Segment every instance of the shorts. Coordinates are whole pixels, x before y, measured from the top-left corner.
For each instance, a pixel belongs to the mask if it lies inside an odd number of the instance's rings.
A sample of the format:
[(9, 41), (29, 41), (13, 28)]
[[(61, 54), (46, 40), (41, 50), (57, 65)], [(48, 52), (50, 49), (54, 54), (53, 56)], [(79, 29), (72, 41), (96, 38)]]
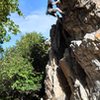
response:
[(50, 8), (48, 9), (48, 13), (56, 13), (56, 9)]

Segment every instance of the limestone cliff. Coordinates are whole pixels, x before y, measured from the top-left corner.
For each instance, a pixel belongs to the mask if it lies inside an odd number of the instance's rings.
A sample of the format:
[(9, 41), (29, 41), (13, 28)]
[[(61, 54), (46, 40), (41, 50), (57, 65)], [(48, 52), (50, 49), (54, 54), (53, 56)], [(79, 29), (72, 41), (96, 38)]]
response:
[(49, 54), (49, 59), (48, 63), (46, 67), (45, 90), (46, 94), (46, 100), (100, 100), (100, 0), (61, 0), (60, 10), (61, 8), (65, 13), (65, 14), (61, 16), (63, 17), (58, 19), (55, 25), (52, 25), (50, 32), (51, 42), (51, 48)]

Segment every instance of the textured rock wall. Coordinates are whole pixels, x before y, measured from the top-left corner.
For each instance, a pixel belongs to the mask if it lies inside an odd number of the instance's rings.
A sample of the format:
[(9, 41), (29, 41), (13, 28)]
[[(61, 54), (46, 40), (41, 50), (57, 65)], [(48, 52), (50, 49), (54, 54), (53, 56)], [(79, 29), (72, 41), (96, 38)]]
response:
[(61, 4), (60, 8), (66, 13), (62, 16), (63, 17), (58, 19), (55, 25), (52, 25), (50, 32), (51, 42), (50, 58), (47, 66), (46, 67), (46, 77), (45, 82), (46, 100), (100, 100), (100, 0), (61, 0)]
[(62, 21), (64, 29), (69, 33), (70, 33), (71, 36), (76, 39), (82, 38), (82, 35), (83, 37), (86, 33), (93, 32), (98, 29), (99, 29), (100, 25), (100, 1), (98, 0), (62, 0), (62, 4), (61, 7), (65, 13), (65, 16), (63, 16), (63, 23)]
[[(66, 95), (68, 88), (67, 87), (68, 83), (66, 81), (65, 77), (62, 72), (58, 65), (57, 66), (57, 61), (55, 56), (52, 50), (50, 50), (49, 55), (50, 60), (49, 61), (46, 67), (46, 74), (45, 83), (46, 97), (45, 99), (48, 100), (48, 99), (51, 100), (66, 100), (67, 96), (66, 97), (67, 93)], [(66, 87), (65, 85), (66, 83)]]

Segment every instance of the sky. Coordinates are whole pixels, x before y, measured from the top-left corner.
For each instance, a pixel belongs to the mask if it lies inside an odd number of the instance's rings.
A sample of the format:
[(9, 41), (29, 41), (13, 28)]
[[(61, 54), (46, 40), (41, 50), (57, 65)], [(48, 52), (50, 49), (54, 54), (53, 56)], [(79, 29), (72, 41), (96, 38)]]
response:
[(24, 17), (20, 17), (16, 14), (12, 14), (11, 17), (11, 18), (15, 23), (19, 25), (21, 32), (20, 34), (16, 35), (12, 35), (12, 37), (10, 41), (11, 42), (4, 43), (3, 48), (7, 48), (11, 46), (15, 45), (16, 41), (16, 40), (20, 40), (21, 36), (24, 35), (26, 35), (24, 34), (30, 32), (34, 32), (34, 31), (42, 34), (44, 37), (49, 38), (49, 33), (51, 26), (51, 25), (56, 23), (56, 18), (55, 18), (52, 16), (44, 14), (46, 13), (47, 4), (47, 0), (19, 0), (19, 7), (24, 15)]

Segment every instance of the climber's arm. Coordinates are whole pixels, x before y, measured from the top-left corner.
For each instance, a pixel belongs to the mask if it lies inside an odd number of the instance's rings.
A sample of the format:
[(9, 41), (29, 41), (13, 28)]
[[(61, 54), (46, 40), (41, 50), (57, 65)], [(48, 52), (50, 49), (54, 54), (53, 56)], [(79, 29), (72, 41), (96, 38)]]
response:
[(56, 5), (58, 3), (60, 3), (60, 0), (58, 0), (54, 2), (51, 4)]

